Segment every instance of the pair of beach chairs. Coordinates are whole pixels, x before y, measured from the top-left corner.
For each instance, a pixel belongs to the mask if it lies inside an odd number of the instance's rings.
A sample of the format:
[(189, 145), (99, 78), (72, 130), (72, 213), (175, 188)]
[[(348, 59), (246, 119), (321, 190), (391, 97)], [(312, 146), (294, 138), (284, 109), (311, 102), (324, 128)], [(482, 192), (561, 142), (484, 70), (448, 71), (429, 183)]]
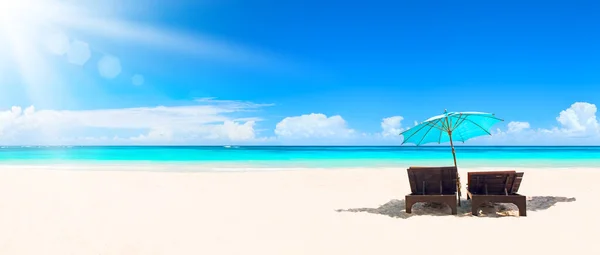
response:
[[(467, 199), (472, 201), (472, 215), (478, 215), (479, 206), (489, 203), (513, 203), (518, 207), (520, 216), (526, 216), (526, 197), (517, 193), (523, 178), (523, 173), (514, 171), (489, 171), (485, 172), (469, 172), (467, 177), (468, 181), (467, 188)], [(433, 202), (446, 204), (451, 208), (452, 214), (457, 214), (457, 203), (460, 203), (457, 197), (457, 190), (459, 185), (457, 185), (458, 172), (456, 167), (411, 167), (407, 169), (411, 190), (411, 194), (405, 196), (406, 213), (411, 213), (413, 204), (420, 202)]]

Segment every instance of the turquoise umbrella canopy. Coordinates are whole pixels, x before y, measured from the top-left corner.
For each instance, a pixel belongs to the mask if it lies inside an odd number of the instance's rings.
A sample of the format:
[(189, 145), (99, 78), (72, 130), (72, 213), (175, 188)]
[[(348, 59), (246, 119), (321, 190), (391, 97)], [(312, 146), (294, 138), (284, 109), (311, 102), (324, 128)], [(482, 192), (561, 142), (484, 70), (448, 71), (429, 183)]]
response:
[(464, 142), (469, 139), (480, 136), (487, 135), (491, 135), (491, 127), (495, 124), (503, 120), (496, 117), (492, 113), (474, 112), (446, 112), (444, 114), (432, 117), (417, 125), (401, 133), (405, 140), (401, 143), (412, 143), (416, 145), (420, 145), (430, 143), (442, 143), (456, 141)]
[[(496, 117), (492, 113), (476, 112), (447, 112), (446, 110), (444, 114), (432, 117), (417, 125), (401, 133), (404, 139), (402, 144), (408, 143), (412, 143), (418, 146), (422, 144), (431, 143), (441, 143), (450, 142), (455, 167), (457, 167), (456, 156), (453, 141), (457, 141), (464, 142), (469, 139), (485, 135), (491, 135), (491, 127), (495, 124), (503, 120)], [(458, 196), (461, 197), (460, 186), (460, 176), (457, 180)], [(459, 203), (460, 206), (460, 198)]]

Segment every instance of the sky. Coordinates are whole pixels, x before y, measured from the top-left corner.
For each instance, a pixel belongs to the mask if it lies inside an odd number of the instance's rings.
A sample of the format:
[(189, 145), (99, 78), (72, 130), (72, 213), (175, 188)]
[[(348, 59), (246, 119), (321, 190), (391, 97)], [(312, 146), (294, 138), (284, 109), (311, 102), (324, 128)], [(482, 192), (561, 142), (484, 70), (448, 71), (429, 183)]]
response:
[(430, 117), (449, 111), (474, 111), (494, 113), (505, 121), (493, 126), (490, 136), (471, 139), (466, 145), (598, 145), (600, 141), (597, 106), (600, 100), (600, 1), (470, 1), (332, 1), (140, 0), (0, 0), (0, 144), (5, 145), (327, 145), (400, 145), (403, 139), (399, 133)]

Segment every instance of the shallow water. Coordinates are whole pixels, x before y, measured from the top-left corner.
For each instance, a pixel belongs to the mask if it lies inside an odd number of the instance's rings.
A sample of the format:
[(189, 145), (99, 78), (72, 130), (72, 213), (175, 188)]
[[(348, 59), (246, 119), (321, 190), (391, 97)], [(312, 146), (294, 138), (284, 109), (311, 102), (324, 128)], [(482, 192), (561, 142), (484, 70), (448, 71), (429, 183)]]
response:
[[(453, 165), (452, 154), (449, 147), (439, 146), (390, 146), (386, 147), (364, 146), (347, 147), (303, 146), (136, 146), (94, 146), (76, 147), (0, 147), (0, 164), (57, 164), (156, 163), (194, 163), (212, 165), (229, 165), (233, 166), (246, 165), (261, 167), (391, 167), (402, 165)], [(465, 167), (494, 166), (537, 167), (600, 167), (600, 146), (594, 147), (536, 147), (462, 146), (456, 148), (458, 165)]]

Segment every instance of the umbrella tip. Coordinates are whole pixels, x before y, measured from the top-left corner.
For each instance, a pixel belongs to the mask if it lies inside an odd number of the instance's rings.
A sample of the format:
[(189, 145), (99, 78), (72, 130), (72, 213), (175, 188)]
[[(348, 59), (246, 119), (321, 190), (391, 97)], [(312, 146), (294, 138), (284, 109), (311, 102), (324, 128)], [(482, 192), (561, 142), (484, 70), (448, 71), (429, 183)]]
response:
[(445, 109), (444, 111), (446, 114), (447, 110), (447, 109)]

